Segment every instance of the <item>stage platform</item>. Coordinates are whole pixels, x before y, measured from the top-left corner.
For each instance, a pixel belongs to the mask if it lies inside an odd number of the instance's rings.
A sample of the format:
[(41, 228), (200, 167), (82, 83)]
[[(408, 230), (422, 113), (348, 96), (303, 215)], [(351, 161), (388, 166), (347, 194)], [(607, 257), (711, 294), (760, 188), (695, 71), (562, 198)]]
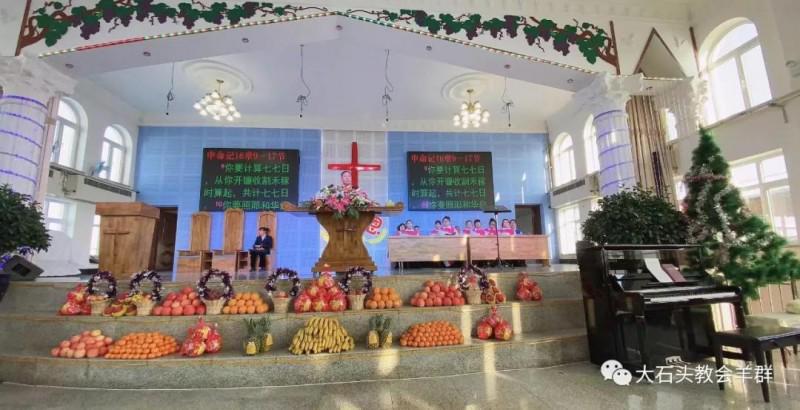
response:
[[(531, 273), (532, 279), (538, 281), (544, 292), (544, 300), (540, 302), (512, 302), (499, 305), (499, 311), (512, 325), (516, 337), (509, 342), (483, 341), (467, 336), (465, 345), (433, 348), (400, 348), (396, 339), (412, 324), (432, 320), (446, 320), (459, 327), (466, 336), (471, 335), (477, 322), (488, 310), (489, 305), (371, 310), (316, 314), (271, 314), (275, 344), (270, 353), (254, 357), (241, 356), (241, 343), (245, 333), (243, 319), (260, 315), (207, 316), (206, 320), (219, 325), (223, 339), (223, 351), (219, 354), (190, 359), (177, 356), (151, 360), (62, 359), (49, 357), (49, 352), (59, 341), (84, 330), (99, 329), (115, 339), (131, 332), (157, 331), (183, 339), (187, 328), (197, 320), (197, 316), (159, 317), (136, 317), (58, 316), (56, 312), (74, 283), (54, 282), (14, 282), (0, 305), (0, 380), (39, 385), (115, 388), (197, 388), (288, 385), (450, 375), (518, 368), (541, 367), (586, 360), (588, 353), (578, 271), (553, 265), (548, 272)], [(293, 334), (314, 315), (336, 317), (356, 340), (357, 348), (352, 352), (306, 356), (292, 356), (287, 350)], [(452, 272), (437, 272), (381, 276), (374, 279), (375, 286), (394, 287), (406, 302), (426, 279), (445, 280), (452, 276)], [(383, 350), (365, 350), (369, 318), (378, 313), (394, 318), (395, 347)], [(506, 272), (488, 272), (507, 296), (514, 298), (517, 269)], [(233, 283), (237, 291), (263, 291), (264, 280), (238, 280)], [(165, 290), (178, 289), (188, 283), (164, 283)]]

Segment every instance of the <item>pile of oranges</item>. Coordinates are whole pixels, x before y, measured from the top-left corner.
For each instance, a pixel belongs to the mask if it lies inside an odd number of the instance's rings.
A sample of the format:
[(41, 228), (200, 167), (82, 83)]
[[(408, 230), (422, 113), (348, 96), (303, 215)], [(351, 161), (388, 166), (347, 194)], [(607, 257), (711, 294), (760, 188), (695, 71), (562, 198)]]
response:
[(368, 309), (388, 309), (401, 307), (403, 304), (402, 300), (395, 290), (396, 289), (385, 287), (386, 288), (375, 287), (365, 302), (365, 307)]
[(244, 292), (238, 293), (228, 301), (222, 311), (223, 314), (262, 314), (269, 311), (269, 306), (258, 292)]
[(417, 347), (431, 347), (452, 345), (463, 344), (464, 340), (463, 336), (459, 330), (451, 323), (444, 321), (432, 321), (413, 325), (400, 337), (400, 346)]
[(136, 360), (145, 359), (153, 359), (172, 354), (178, 352), (179, 346), (175, 338), (156, 332), (151, 333), (131, 333), (119, 339), (111, 345), (105, 358), (110, 359), (132, 359)]

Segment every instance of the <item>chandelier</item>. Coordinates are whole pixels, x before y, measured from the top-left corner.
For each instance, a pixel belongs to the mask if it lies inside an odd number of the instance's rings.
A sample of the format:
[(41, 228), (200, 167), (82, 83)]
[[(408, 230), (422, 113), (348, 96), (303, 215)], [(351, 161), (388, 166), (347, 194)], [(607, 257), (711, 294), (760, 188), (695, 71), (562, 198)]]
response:
[(241, 118), (241, 115), (234, 104), (232, 98), (227, 95), (223, 95), (221, 89), (224, 81), (217, 79), (218, 87), (215, 91), (208, 93), (194, 104), (193, 106), (201, 116), (211, 116), (214, 120), (219, 121), (223, 119), (230, 121)]
[(480, 127), (481, 123), (488, 123), (490, 113), (486, 110), (482, 108), (480, 102), (472, 100), (473, 89), (467, 89), (468, 100), (462, 103), (460, 112), (453, 117), (453, 125), (457, 127), (461, 127), (465, 129), (471, 126), (474, 128)]

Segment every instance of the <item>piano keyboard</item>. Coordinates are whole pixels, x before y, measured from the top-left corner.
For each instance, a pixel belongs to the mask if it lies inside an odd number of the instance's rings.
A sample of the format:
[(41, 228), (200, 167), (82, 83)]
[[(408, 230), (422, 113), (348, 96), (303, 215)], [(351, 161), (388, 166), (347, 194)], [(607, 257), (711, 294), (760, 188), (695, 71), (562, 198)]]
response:
[(646, 303), (654, 304), (676, 302), (693, 300), (698, 299), (704, 300), (728, 298), (737, 296), (735, 292), (719, 292), (715, 293), (705, 293), (685, 295), (646, 298)]

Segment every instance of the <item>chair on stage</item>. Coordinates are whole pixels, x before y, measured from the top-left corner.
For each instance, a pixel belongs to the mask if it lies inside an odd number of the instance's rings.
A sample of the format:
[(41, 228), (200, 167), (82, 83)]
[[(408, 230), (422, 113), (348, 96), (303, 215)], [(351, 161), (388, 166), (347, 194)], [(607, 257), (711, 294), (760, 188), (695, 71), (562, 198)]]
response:
[[(211, 215), (205, 211), (192, 214), (191, 222), (190, 245), (189, 250), (178, 250), (178, 256), (177, 273), (183, 275), (197, 275), (212, 268), (212, 258), (213, 254), (210, 248)], [(197, 279), (193, 277), (190, 279)]]
[(223, 229), (223, 249), (213, 251), (212, 264), (213, 269), (223, 270), (231, 273), (235, 273), (241, 270), (247, 271), (249, 263), (249, 255), (247, 250), (243, 250), (243, 243), (245, 214), (243, 209), (225, 209)]
[(273, 247), (267, 259), (266, 271), (270, 271), (275, 267), (277, 244), (277, 213), (270, 211), (263, 211), (258, 214), (257, 220), (258, 224), (256, 228), (265, 227), (269, 229), (270, 235), (273, 239)]

